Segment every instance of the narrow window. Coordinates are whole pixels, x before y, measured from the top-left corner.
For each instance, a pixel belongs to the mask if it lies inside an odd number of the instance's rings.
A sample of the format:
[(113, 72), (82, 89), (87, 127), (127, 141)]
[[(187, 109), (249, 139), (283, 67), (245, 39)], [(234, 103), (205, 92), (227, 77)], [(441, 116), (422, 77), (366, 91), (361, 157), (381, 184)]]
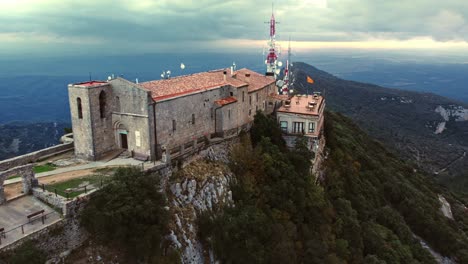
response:
[(106, 95), (104, 91), (101, 91), (99, 95), (99, 99), (100, 113), (100, 117), (103, 118), (105, 117), (106, 109)]
[(256, 102), (260, 101), (259, 100), (259, 97), (257, 92), (256, 94)]
[(314, 133), (315, 131), (315, 122), (309, 122), (309, 133)]
[(233, 92), (230, 92), (230, 96), (233, 96)]
[(245, 99), (245, 93), (243, 90), (242, 95), (242, 100), (244, 103)]
[(281, 121), (280, 124), (281, 129), (283, 132), (287, 132), (288, 128), (288, 122), (286, 121)]
[(80, 119), (84, 118), (83, 117), (82, 109), (82, 105), (81, 98), (78, 97), (77, 99), (77, 103), (78, 117)]
[(228, 113), (228, 117), (230, 120), (231, 116), (231, 110), (229, 108)]
[(172, 123), (173, 131), (176, 131), (176, 120), (172, 120)]
[(252, 102), (252, 96), (250, 94), (249, 99), (249, 103), (251, 106)]
[(120, 108), (121, 108), (120, 104), (120, 100), (119, 96), (116, 96), (116, 112), (120, 112), (121, 111)]
[(195, 122), (195, 114), (192, 114), (192, 123), (194, 126)]
[(249, 109), (249, 116), (251, 116), (251, 109)]

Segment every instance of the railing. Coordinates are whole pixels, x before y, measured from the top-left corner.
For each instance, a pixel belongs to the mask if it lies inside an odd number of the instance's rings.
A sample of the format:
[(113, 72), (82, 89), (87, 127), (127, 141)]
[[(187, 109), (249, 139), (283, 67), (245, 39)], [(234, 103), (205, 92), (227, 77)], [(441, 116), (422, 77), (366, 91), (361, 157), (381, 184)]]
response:
[(58, 214), (57, 212), (53, 211), (50, 212), (45, 214), (44, 210), (40, 210), (40, 211), (35, 212), (25, 217), (29, 220), (27, 222), (19, 225), (8, 230), (5, 230), (5, 228), (0, 228), (0, 247), (4, 241), (6, 241), (9, 236), (13, 236), (16, 231), (17, 235), (22, 234), (16, 240), (12, 240), (11, 242), (15, 241), (22, 237), (29, 231), (34, 232), (32, 231), (40, 230), (38, 229), (34, 230), (34, 228), (30, 230), (29, 230), (28, 226), (34, 225), (34, 222), (40, 219), (42, 223), (42, 225), (45, 225), (49, 216), (53, 214)]

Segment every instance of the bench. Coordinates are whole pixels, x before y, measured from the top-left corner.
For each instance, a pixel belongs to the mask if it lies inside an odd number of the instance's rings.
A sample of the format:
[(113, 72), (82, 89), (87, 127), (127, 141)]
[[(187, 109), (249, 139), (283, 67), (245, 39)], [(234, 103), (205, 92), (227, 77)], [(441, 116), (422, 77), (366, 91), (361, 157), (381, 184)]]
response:
[(34, 220), (38, 219), (38, 218), (43, 216), (44, 210), (39, 210), (41, 211), (38, 211), (27, 216), (28, 219), (28, 223), (32, 223), (31, 224), (35, 221)]
[(133, 152), (133, 158), (137, 160), (143, 161), (147, 161), (149, 157), (148, 155), (142, 154), (135, 152)]

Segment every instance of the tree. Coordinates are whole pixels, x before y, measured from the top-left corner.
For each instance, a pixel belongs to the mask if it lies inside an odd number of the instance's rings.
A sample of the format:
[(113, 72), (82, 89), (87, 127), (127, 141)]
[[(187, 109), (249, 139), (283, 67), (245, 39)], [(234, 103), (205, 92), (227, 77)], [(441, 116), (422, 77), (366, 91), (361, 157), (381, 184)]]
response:
[(114, 243), (119, 247), (126, 249), (127, 253), (132, 256), (142, 260), (146, 263), (156, 261), (161, 255), (161, 246), (164, 236), (167, 231), (168, 213), (164, 208), (166, 201), (164, 195), (160, 192), (159, 177), (155, 174), (146, 174), (142, 172), (137, 168), (119, 168), (109, 183), (94, 195), (82, 213), (81, 222), (89, 232), (93, 234), (96, 238), (104, 243)]

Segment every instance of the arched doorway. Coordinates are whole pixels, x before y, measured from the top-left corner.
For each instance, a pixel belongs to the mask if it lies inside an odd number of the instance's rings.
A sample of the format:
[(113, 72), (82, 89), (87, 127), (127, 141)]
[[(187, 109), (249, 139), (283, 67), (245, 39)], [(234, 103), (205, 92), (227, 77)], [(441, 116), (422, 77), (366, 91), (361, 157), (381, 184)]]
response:
[(116, 142), (118, 146), (122, 149), (128, 149), (128, 131), (126, 127), (122, 124), (120, 122), (116, 122), (115, 125), (115, 130)]

